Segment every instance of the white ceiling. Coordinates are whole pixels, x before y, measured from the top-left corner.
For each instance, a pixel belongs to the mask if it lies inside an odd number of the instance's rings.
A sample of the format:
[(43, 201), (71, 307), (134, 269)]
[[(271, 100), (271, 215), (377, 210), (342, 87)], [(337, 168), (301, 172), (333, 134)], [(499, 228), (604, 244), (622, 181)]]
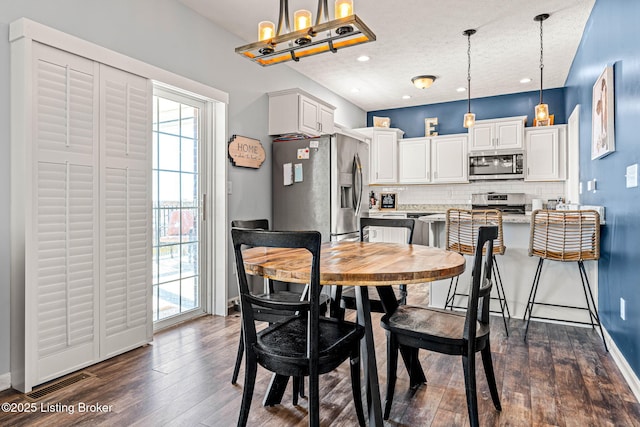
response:
[[(544, 89), (564, 86), (567, 75), (595, 0), (390, 0), (354, 0), (355, 12), (377, 36), (376, 41), (330, 53), (326, 53), (273, 67), (289, 66), (367, 111), (444, 102), (466, 99), (466, 93), (455, 90), (467, 85), (467, 38), (461, 34), (467, 29), (476, 29), (477, 33), (471, 37), (471, 97), (475, 98), (530, 91), (539, 89), (539, 64), (540, 46), (539, 23), (532, 19), (543, 12), (552, 15), (544, 23)], [(249, 43), (257, 40), (257, 23), (263, 19), (277, 23), (280, 0), (178, 0), (213, 22)], [(433, 74), (438, 78), (431, 88), (420, 91), (411, 84), (411, 77), (423, 74)], [(315, 17), (318, 3), (314, 0), (289, 0), (290, 16), (299, 8), (311, 10)], [(358, 62), (355, 58), (364, 54), (372, 58), (367, 62)], [(329, 0), (330, 16), (333, 20), (333, 0)], [(520, 80), (526, 76), (533, 80), (523, 85)], [(402, 99), (403, 94), (411, 96), (408, 100)]]

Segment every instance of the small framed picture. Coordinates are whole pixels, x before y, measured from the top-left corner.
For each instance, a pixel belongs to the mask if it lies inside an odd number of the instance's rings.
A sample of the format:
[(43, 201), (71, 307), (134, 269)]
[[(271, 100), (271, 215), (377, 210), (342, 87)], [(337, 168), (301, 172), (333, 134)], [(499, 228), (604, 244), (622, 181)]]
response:
[(614, 72), (612, 66), (607, 66), (595, 83), (593, 87), (592, 122), (592, 139), (591, 158), (594, 160), (605, 156), (615, 151), (614, 128)]
[(373, 119), (373, 126), (376, 127), (380, 127), (389, 128), (390, 126), (390, 118), (386, 117), (378, 117), (374, 116)]
[(397, 194), (395, 193), (381, 193), (380, 196), (380, 210), (396, 210), (397, 208)]

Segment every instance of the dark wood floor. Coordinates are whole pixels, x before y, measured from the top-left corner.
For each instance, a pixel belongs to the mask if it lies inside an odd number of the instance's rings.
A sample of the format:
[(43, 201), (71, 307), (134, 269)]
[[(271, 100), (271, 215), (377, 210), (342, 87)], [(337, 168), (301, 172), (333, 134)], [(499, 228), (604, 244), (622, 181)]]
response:
[[(234, 386), (229, 383), (238, 340), (240, 318), (236, 316), (225, 318), (207, 316), (156, 334), (152, 345), (132, 351), (86, 369), (95, 376), (52, 394), (36, 404), (36, 413), (0, 413), (0, 426), (59, 426), (80, 425), (129, 426), (231, 426), (236, 424), (242, 390), (242, 384)], [(523, 341), (523, 323), (517, 319), (510, 322), (511, 336), (506, 338), (500, 317), (492, 320), (492, 352), (503, 410), (499, 413), (494, 410), (482, 371), (478, 375), (479, 410), (482, 426), (640, 426), (640, 406), (596, 333), (591, 329), (532, 322), (527, 343)], [(387, 426), (468, 426), (461, 362), (459, 358), (422, 352), (420, 358), (429, 382), (412, 395), (408, 391), (408, 379), (404, 370), (400, 368), (395, 401)], [(324, 426), (356, 426), (347, 364), (321, 378), (321, 421)], [(307, 425), (305, 399), (296, 407), (291, 404), (291, 395), (287, 394), (282, 405), (266, 409), (260, 404), (271, 376), (260, 367), (249, 425), (282, 427)], [(381, 384), (386, 382), (385, 337), (380, 327), (376, 327), (377, 358)], [(0, 403), (29, 403), (21, 394), (11, 390), (0, 393)], [(78, 412), (81, 403), (110, 405), (106, 413)], [(418, 303), (427, 293), (414, 288), (409, 302)], [(70, 413), (61, 405), (73, 406), (74, 414)], [(374, 325), (378, 324), (380, 316), (374, 315)]]

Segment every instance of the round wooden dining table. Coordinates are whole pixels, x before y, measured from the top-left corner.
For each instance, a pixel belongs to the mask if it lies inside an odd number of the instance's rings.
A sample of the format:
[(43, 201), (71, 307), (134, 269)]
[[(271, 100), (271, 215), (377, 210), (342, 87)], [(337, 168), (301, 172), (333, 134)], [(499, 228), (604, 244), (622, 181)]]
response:
[[(380, 394), (369, 300), (367, 286), (376, 286), (386, 313), (393, 312), (397, 307), (397, 300), (390, 285), (422, 283), (449, 278), (462, 274), (465, 269), (465, 260), (462, 255), (436, 247), (376, 242), (361, 242), (341, 241), (323, 243), (321, 248), (320, 263), (320, 281), (322, 285), (359, 287), (356, 297), (358, 321), (365, 329), (365, 349), (362, 353), (362, 358), (368, 390), (371, 397), (369, 408), (369, 426), (383, 426)], [(304, 249), (294, 249), (257, 247), (243, 250), (244, 269), (247, 273), (285, 282), (305, 284), (310, 282), (311, 254)], [(268, 406), (280, 403), (288, 378), (275, 375), (263, 403)], [(403, 353), (403, 358), (412, 378), (411, 384), (425, 382), (424, 373), (414, 359), (410, 365), (408, 353)], [(331, 304), (339, 304), (338, 300)]]

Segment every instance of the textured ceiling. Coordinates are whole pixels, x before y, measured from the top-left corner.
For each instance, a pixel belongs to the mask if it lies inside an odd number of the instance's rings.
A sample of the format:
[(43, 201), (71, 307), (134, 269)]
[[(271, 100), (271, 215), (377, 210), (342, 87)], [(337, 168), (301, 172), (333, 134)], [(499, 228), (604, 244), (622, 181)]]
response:
[[(467, 85), (467, 38), (461, 34), (467, 29), (476, 29), (477, 33), (471, 37), (471, 97), (475, 98), (535, 90), (539, 89), (539, 64), (540, 46), (539, 23), (532, 19), (543, 12), (552, 15), (544, 23), (544, 88), (563, 87), (595, 0), (446, 0), (354, 0), (355, 12), (377, 36), (376, 41), (330, 53), (326, 53), (273, 67), (289, 66), (367, 111), (452, 101), (466, 98), (466, 93), (455, 90)], [(262, 20), (278, 21), (279, 0), (179, 0), (184, 4), (249, 43), (257, 40), (257, 23)], [(420, 91), (411, 84), (411, 77), (423, 74), (433, 74), (438, 78), (431, 88)], [(305, 8), (316, 14), (317, 2), (313, 0), (289, 0), (290, 16), (296, 9)], [(359, 55), (368, 55), (371, 59), (366, 62), (355, 61)], [(333, 17), (333, 0), (329, 0), (330, 16)], [(530, 83), (519, 83), (525, 77), (533, 79)], [(402, 99), (402, 95), (409, 95), (411, 99)]]

